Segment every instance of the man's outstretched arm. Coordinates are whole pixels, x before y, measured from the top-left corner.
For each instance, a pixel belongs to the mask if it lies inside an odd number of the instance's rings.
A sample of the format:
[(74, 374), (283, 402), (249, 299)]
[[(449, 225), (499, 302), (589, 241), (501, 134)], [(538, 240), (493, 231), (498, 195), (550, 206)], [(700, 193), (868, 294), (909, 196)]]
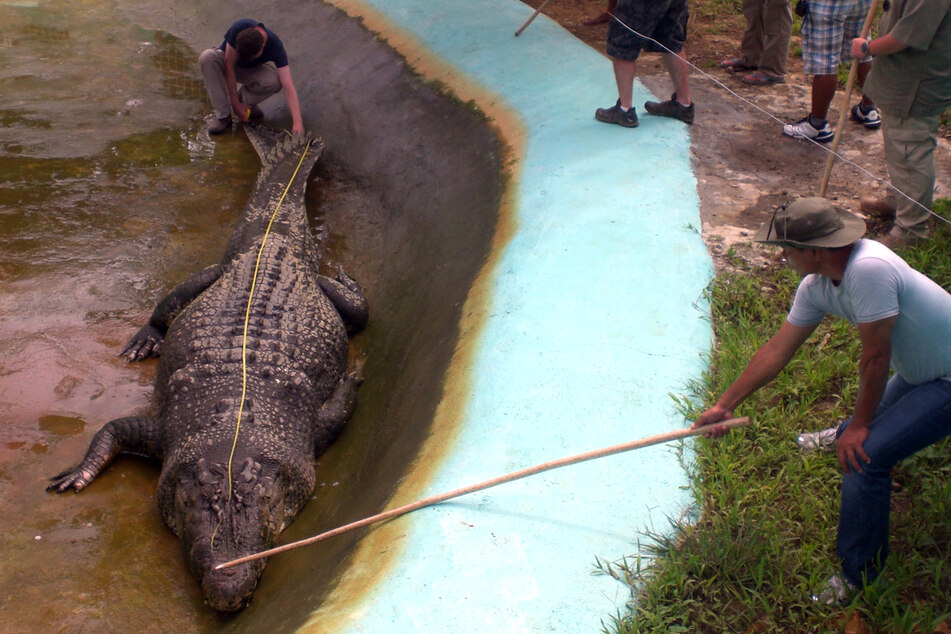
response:
[[(777, 333), (756, 352), (743, 372), (723, 393), (714, 405), (701, 414), (691, 428), (697, 428), (719, 422), (733, 417), (733, 410), (751, 394), (774, 378), (788, 363), (798, 349), (814, 331), (816, 326), (798, 326), (786, 321)], [(715, 436), (723, 435), (714, 428), (710, 433)]]

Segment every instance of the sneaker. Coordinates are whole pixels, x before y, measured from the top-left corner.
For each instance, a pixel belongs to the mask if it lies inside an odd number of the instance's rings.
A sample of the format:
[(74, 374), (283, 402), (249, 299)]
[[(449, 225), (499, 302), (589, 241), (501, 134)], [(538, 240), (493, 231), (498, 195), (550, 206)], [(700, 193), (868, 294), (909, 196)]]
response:
[(896, 206), (889, 197), (883, 198), (863, 198), (860, 202), (860, 210), (867, 215), (874, 216), (887, 219), (895, 217), (897, 210)]
[(694, 120), (694, 105), (692, 102), (689, 106), (685, 106), (676, 100), (676, 93), (674, 93), (668, 101), (662, 102), (655, 102), (649, 101), (644, 104), (645, 110), (652, 115), (669, 117), (678, 119), (688, 124), (692, 124)]
[(863, 124), (865, 128), (872, 130), (881, 128), (881, 117), (879, 111), (874, 105), (866, 112), (861, 103), (861, 102), (852, 107), (850, 117), (852, 121)]
[(635, 108), (633, 106), (626, 112), (621, 109), (620, 100), (614, 106), (606, 109), (602, 108), (597, 109), (595, 113), (595, 117), (598, 121), (615, 124), (625, 127), (632, 128), (638, 126), (638, 119)]
[(815, 602), (830, 606), (839, 606), (845, 604), (854, 593), (858, 590), (857, 586), (853, 584), (840, 574), (835, 574), (828, 578), (819, 593), (811, 596), (811, 600)]
[(831, 141), (834, 137), (834, 133), (827, 121), (823, 121), (821, 125), (817, 128), (812, 124), (811, 117), (812, 116), (808, 115), (794, 124), (787, 124), (783, 126), (783, 134), (795, 138), (805, 138), (814, 140), (823, 143)]
[(808, 432), (800, 434), (796, 442), (804, 454), (815, 450), (832, 452), (835, 448), (835, 444), (837, 431), (837, 427), (833, 427), (817, 432)]
[(227, 117), (218, 119), (210, 125), (208, 127), (208, 133), (212, 135), (217, 135), (223, 133), (231, 128), (232, 119), (230, 115)]

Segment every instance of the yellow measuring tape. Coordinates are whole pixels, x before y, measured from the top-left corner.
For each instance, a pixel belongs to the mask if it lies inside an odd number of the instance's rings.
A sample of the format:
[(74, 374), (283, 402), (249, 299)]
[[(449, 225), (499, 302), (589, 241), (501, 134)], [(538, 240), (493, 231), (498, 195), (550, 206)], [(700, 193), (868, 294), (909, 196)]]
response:
[[(228, 493), (227, 500), (229, 503), (232, 495), (232, 465), (240, 430), (247, 389), (247, 343), (250, 314), (262, 255), (274, 221), (288, 192), (296, 177), (313, 141), (311, 138), (307, 143), (301, 155), (300, 159), (271, 216), (258, 252), (253, 273), (252, 282), (245, 314), (242, 344), (242, 390), (234, 438), (228, 462)], [(221, 520), (214, 532), (212, 538), (212, 545)]]

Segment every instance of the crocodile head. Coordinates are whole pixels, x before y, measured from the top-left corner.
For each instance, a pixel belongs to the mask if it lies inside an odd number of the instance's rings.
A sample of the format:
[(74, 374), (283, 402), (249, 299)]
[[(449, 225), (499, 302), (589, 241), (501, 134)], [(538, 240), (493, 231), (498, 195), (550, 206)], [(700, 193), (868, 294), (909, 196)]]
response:
[(262, 464), (248, 457), (243, 462), (234, 461), (229, 480), (227, 464), (210, 464), (202, 458), (195, 466), (180, 471), (174, 496), (174, 520), (187, 562), (201, 586), (205, 602), (218, 611), (242, 610), (250, 601), (267, 561), (262, 559), (215, 571), (217, 565), (270, 548), (284, 525), (284, 488), (276, 465)]

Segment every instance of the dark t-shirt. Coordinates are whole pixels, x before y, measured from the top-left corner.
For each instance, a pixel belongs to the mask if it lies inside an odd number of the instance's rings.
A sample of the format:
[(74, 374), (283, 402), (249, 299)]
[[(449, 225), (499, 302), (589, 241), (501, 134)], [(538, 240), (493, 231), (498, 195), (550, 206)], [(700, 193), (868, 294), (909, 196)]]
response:
[(287, 56), (283, 44), (276, 34), (271, 31), (258, 21), (250, 19), (239, 19), (233, 23), (226, 33), (223, 42), (219, 47), (222, 51), (226, 50), (226, 44), (235, 48), (237, 34), (246, 29), (260, 26), (264, 28), (267, 35), (266, 41), (261, 55), (249, 61), (238, 60), (235, 65), (243, 67), (253, 67), (268, 62), (273, 62), (275, 67), (279, 68), (288, 66)]

